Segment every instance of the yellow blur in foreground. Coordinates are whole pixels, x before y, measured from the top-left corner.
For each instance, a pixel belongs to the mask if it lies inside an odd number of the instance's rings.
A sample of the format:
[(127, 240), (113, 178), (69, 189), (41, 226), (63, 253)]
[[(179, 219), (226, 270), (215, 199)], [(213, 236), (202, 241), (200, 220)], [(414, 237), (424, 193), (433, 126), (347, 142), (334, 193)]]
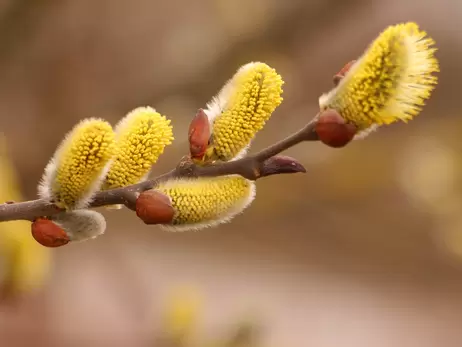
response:
[[(51, 254), (49, 250), (36, 242), (31, 235), (30, 226), (30, 222), (26, 221), (14, 221), (8, 222), (0, 223), (0, 285), (6, 295), (16, 295), (30, 292), (39, 288), (44, 284), (50, 271), (51, 261)], [(5, 139), (0, 136), (0, 203), (10, 200), (17, 201), (21, 200), (21, 195), (19, 189), (15, 171), (9, 159), (6, 147)]]

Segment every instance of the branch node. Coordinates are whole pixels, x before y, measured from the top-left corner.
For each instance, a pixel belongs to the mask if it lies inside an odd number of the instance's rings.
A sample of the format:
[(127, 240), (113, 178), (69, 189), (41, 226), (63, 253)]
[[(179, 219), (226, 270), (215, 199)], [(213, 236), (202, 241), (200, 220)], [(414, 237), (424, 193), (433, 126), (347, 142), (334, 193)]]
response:
[(197, 173), (195, 169), (196, 165), (189, 156), (184, 156), (180, 161), (177, 166), (176, 171), (177, 171), (177, 175), (181, 177), (197, 177)]

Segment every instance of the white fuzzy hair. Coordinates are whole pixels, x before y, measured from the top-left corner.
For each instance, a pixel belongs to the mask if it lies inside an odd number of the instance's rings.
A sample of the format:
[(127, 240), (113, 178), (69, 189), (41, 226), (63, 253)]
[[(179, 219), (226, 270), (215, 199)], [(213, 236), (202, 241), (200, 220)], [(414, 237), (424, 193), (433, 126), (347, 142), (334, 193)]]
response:
[(93, 239), (103, 234), (106, 229), (106, 221), (104, 217), (101, 213), (91, 210), (72, 210), (74, 211), (65, 212), (52, 216), (52, 220), (67, 233), (68, 236), (71, 241), (83, 241)]
[(221, 89), (216, 96), (214, 96), (210, 102), (205, 106), (207, 107), (204, 111), (208, 117), (210, 125), (212, 125), (216, 117), (220, 115), (224, 111), (228, 104), (230, 97), (236, 88), (236, 84), (237, 76), (246, 71), (252, 68), (255, 65), (260, 63), (258, 62), (250, 62), (240, 67), (231, 79), (229, 79)]
[(373, 124), (368, 128), (360, 131), (354, 136), (353, 140), (362, 140), (364, 139), (371, 134), (375, 132), (379, 129), (380, 126), (377, 124)]

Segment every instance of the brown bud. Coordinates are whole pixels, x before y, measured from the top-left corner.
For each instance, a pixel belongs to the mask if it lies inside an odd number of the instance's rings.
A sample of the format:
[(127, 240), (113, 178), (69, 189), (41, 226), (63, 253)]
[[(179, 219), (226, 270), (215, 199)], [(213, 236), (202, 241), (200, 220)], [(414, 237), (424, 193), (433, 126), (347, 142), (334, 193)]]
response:
[(332, 109), (329, 109), (322, 112), (316, 124), (315, 130), (318, 135), (320, 141), (329, 146), (334, 148), (338, 148), (343, 147), (349, 143), (353, 139), (355, 135), (357, 130), (355, 126), (350, 123), (346, 123), (344, 119), (337, 111)]
[(31, 227), (31, 231), (32, 235), (37, 242), (46, 247), (52, 247), (50, 248), (59, 247), (65, 245), (70, 242), (70, 240), (66, 232), (51, 220), (44, 218), (38, 218), (32, 223)]
[(301, 172), (305, 174), (306, 170), (303, 165), (293, 158), (288, 156), (280, 155), (276, 155), (266, 160), (262, 165), (260, 172), (260, 177), (268, 176), (276, 174), (281, 174), (296, 173)]
[(334, 75), (333, 80), (335, 86), (337, 86), (352, 66), (356, 61), (357, 60), (353, 60), (349, 62), (338, 72), (338, 73)]
[(169, 224), (173, 220), (174, 214), (174, 210), (171, 204), (169, 197), (156, 190), (149, 190), (141, 193), (136, 202), (136, 213), (139, 218), (146, 224), (150, 225), (157, 224)]
[(199, 109), (197, 113), (191, 122), (189, 128), (188, 137), (191, 157), (195, 159), (201, 159), (204, 155), (206, 151), (209, 141), (211, 135), (210, 126), (208, 118), (203, 109)]

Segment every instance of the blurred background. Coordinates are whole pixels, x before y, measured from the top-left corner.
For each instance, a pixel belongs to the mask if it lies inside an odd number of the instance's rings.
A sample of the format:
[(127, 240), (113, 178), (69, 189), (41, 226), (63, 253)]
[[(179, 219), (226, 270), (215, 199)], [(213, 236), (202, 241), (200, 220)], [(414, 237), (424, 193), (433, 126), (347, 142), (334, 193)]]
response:
[[(275, 176), (257, 182), (257, 199), (249, 209), (230, 224), (197, 233), (166, 233), (155, 227), (146, 227), (131, 212), (104, 212), (108, 220), (107, 234), (94, 241), (72, 245), (51, 251), (29, 245), (37, 255), (24, 262), (33, 267), (32, 283), (12, 299), (8, 289), (0, 302), (0, 345), (11, 347), (37, 345), (66, 347), (89, 346), (167, 346), (158, 339), (173, 325), (193, 319), (196, 346), (233, 344), (220, 339), (235, 334), (240, 322), (253, 321), (259, 328), (254, 346), (407, 346), (461, 346), (462, 335), (462, 188), (461, 96), (462, 58), (461, 0), (202, 0), (198, 1), (112, 0), (0, 0), (0, 130), (4, 135), (16, 174), (11, 176), (4, 151), (1, 166), (4, 201), (16, 193), (14, 179), (21, 188), (22, 199), (34, 199), (42, 171), (65, 132), (84, 117), (103, 117), (115, 124), (127, 111), (148, 104), (172, 119), (176, 141), (169, 146), (152, 173), (158, 174), (170, 169), (187, 150), (186, 136), (189, 122), (197, 109), (204, 106), (239, 66), (254, 60), (264, 61), (279, 71), (285, 80), (284, 102), (252, 145), (253, 152), (295, 131), (316, 115), (318, 96), (332, 88), (332, 76), (347, 62), (358, 57), (373, 38), (387, 26), (412, 19), (436, 39), (441, 67), (440, 84), (421, 115), (409, 124), (397, 124), (339, 151), (317, 144), (300, 145), (286, 152), (307, 166), (307, 175)], [(3, 282), (8, 283), (9, 253), (3, 250)], [(188, 317), (190, 301), (198, 306), (195, 318)], [(13, 226), (24, 230), (24, 241), (28, 236), (28, 223)], [(165, 311), (180, 315), (170, 323)]]

